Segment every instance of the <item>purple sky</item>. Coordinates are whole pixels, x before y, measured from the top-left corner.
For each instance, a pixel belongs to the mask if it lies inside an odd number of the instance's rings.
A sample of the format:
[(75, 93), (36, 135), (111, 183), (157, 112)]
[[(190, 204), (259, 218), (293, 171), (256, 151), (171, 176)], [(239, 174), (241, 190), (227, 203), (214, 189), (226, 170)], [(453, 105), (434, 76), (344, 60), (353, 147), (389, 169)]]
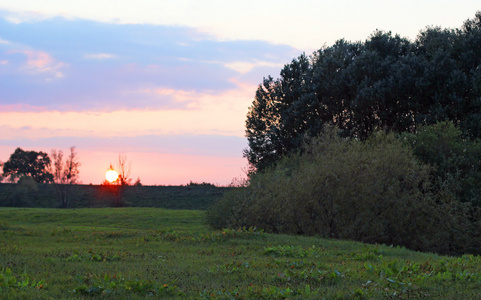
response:
[(400, 4), (371, 0), (364, 6), (355, 1), (247, 1), (243, 2), (207, 0), (201, 3), (187, 0), (134, 2), (129, 0), (68, 2), (57, 0), (36, 1), (30, 0), (18, 1), (4, 0), (0, 5), (0, 161), (6, 161), (16, 148), (50, 152), (52, 148), (66, 150), (76, 145), (81, 163), (80, 178), (83, 183), (99, 184), (111, 162), (115, 164), (119, 153), (125, 154), (132, 164), (132, 178), (139, 177), (144, 184), (184, 184), (192, 181), (228, 184), (235, 177), (242, 176), (247, 163), (241, 153), (248, 144), (244, 136), (245, 116), (263, 77), (278, 77), (281, 67), (304, 52), (308, 54), (339, 39), (364, 40), (377, 29), (390, 30), (412, 39), (425, 26), (459, 27), (463, 21), (474, 16), (478, 3), (473, 1), (438, 1), (427, 4), (411, 1)]

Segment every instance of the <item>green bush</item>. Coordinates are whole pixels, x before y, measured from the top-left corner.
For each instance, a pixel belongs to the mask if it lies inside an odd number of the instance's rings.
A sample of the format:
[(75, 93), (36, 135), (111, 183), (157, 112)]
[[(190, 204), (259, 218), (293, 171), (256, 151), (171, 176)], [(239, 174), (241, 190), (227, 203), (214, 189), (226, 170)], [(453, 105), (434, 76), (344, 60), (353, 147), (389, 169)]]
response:
[(256, 226), (270, 232), (313, 235), (332, 238), (348, 239), (371, 243), (402, 245), (412, 249), (445, 253), (476, 252), (471, 239), (478, 230), (474, 223), (468, 220), (477, 212), (469, 205), (440, 198), (430, 187), (431, 167), (418, 162), (410, 148), (405, 147), (395, 136), (377, 133), (364, 142), (339, 137), (335, 129), (325, 129), (319, 138), (311, 140), (304, 146), (303, 153), (284, 158), (274, 167), (253, 176), (248, 187), (231, 190), (209, 211), (208, 220), (213, 227), (225, 227)]
[(34, 201), (36, 200), (36, 196), (39, 190), (38, 184), (33, 177), (27, 176), (22, 176), (19, 180), (16, 186), (13, 194), (10, 199), (10, 206), (23, 207), (28, 207), (32, 206)]
[(481, 206), (481, 141), (478, 139), (466, 139), (463, 135), (462, 131), (451, 122), (441, 122), (433, 125), (423, 126), (414, 134), (408, 133), (402, 134), (402, 140), (412, 148), (415, 155), (421, 161), (434, 167), (432, 173), (431, 179), (432, 183), (436, 188), (444, 191), (445, 196), (449, 196), (463, 202), (470, 202), (477, 206)]

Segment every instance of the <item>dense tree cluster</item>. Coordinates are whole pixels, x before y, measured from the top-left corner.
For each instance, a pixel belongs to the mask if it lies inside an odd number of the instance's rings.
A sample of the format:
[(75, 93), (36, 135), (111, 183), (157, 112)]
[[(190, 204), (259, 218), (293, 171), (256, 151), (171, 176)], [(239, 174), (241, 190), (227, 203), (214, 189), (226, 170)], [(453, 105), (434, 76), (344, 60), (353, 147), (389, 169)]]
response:
[[(460, 145), (455, 139), (449, 137), (452, 132), (450, 125), (446, 123), (432, 125), (420, 136), (402, 138), (392, 133), (376, 132), (363, 141), (357, 139), (340, 137), (336, 130), (326, 126), (319, 136), (303, 144), (303, 152), (285, 156), (274, 165), (251, 175), (249, 186), (231, 189), (208, 213), (208, 223), (215, 228), (259, 227), (269, 232), (279, 233), (313, 235), (329, 238), (354, 240), (371, 243), (383, 243), (389, 245), (401, 245), (415, 250), (451, 254), (481, 254), (481, 209), (471, 201), (457, 201), (460, 190), (452, 188), (458, 186), (466, 188), (466, 199), (471, 200), (480, 184), (469, 184), (479, 174), (459, 172), (464, 164), (455, 164), (456, 159), (468, 161), (470, 156), (435, 154), (430, 158), (438, 162), (431, 164), (423, 163), (417, 157), (416, 151), (423, 152), (422, 145), (416, 150), (406, 145), (415, 139), (419, 142), (427, 141), (426, 147), (434, 146), (433, 151), (440, 150), (443, 141)], [(450, 173), (440, 173), (447, 178), (431, 179), (439, 172), (435, 165), (452, 167)], [(448, 127), (438, 138), (426, 137), (440, 126)]]
[(376, 31), (367, 41), (354, 43), (341, 40), (309, 57), (303, 54), (282, 69), (279, 79), (265, 78), (259, 88), (247, 115), (246, 130), (249, 146), (244, 153), (252, 168), (247, 186), (232, 189), (208, 213), (209, 224), (215, 228), (255, 226), (270, 232), (302, 234), (405, 246), (414, 249), (448, 254), (481, 253), (481, 11), (473, 19), (466, 21), (460, 29), (445, 29), (430, 27), (420, 32), (414, 42), (390, 33)]
[(470, 138), (481, 138), (481, 12), (477, 12), (473, 20), (467, 20), (460, 29), (442, 29), (438, 27), (429, 27), (420, 32), (416, 40), (412, 41), (390, 33), (378, 31), (364, 42), (337, 41), (333, 46), (321, 49), (309, 57), (303, 54), (282, 69), (279, 80), (267, 77), (259, 87), (247, 116), (246, 130), (249, 146), (244, 153), (253, 169), (262, 170), (276, 162), (283, 156), (299, 149), (305, 136), (316, 137), (326, 124), (333, 124), (342, 130), (342, 135), (365, 140), (374, 130), (414, 133), (420, 126), (450, 120), (461, 129), (464, 135)]

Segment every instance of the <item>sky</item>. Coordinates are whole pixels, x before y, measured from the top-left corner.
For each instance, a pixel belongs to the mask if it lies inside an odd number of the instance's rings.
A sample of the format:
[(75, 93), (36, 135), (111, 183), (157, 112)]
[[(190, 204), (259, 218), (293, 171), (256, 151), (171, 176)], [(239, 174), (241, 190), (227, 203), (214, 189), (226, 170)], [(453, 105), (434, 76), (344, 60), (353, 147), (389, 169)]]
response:
[(309, 54), (342, 38), (351, 41), (364, 41), (376, 30), (390, 31), (412, 40), (427, 26), (458, 28), (481, 8), (478, 1), (467, 1), (313, 0), (284, 1), (258, 0), (206, 0), (202, 1), (170, 0), (21, 0), (0, 0), (0, 161), (7, 161), (16, 148), (48, 152), (55, 148), (67, 152), (72, 145), (76, 147), (80, 164), (80, 181), (84, 184), (100, 184), (111, 163), (115, 167), (120, 154), (126, 156), (131, 165), (131, 178), (147, 185), (176, 185), (199, 182), (227, 185), (235, 178), (245, 177), (247, 162), (241, 153), (248, 145), (244, 135), (246, 115), (258, 85), (269, 75), (277, 78), (283, 66), (303, 53)]

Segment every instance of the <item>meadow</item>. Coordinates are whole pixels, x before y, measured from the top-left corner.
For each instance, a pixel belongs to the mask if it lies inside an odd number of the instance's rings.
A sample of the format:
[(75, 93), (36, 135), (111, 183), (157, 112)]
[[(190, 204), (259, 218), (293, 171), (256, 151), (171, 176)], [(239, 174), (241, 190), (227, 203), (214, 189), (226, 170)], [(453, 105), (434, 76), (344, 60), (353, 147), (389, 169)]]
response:
[(253, 228), (246, 228), (212, 231), (204, 222), (204, 210), (169, 210), (158, 208), (129, 208), (54, 209), (38, 208), (0, 208), (0, 299), (75, 299), (90, 298), (115, 299), (174, 298), (207, 299), (364, 299), (399, 298), (471, 299), (480, 296), (481, 272), (481, 257), (475, 256), (449, 257), (411, 251), (404, 248), (298, 236), (268, 234)]

